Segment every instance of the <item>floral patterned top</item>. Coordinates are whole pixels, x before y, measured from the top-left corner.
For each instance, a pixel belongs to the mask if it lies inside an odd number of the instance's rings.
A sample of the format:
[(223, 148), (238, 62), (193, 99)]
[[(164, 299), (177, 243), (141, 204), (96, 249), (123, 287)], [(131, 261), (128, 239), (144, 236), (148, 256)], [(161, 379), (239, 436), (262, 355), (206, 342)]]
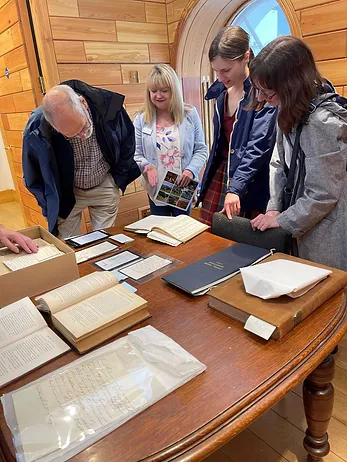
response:
[[(156, 141), (158, 164), (158, 181), (157, 186), (159, 187), (165, 177), (168, 170), (180, 174), (182, 173), (182, 167), (181, 162), (182, 158), (180, 150), (180, 143), (179, 128), (176, 124), (169, 127), (164, 127), (156, 126)], [(166, 205), (161, 202), (153, 201), (158, 205)], [(155, 194), (151, 199), (153, 200)]]

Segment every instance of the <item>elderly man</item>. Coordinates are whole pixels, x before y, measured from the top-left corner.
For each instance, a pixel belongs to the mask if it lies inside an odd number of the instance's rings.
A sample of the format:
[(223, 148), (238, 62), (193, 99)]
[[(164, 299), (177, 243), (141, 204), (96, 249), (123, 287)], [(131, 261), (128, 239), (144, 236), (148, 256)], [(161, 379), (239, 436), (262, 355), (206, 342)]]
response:
[(66, 238), (80, 233), (82, 210), (89, 208), (93, 230), (112, 226), (117, 214), (120, 196), (119, 189), (124, 192), (128, 184), (141, 175), (133, 157), (135, 149), (134, 129), (131, 121), (123, 107), (124, 96), (103, 89), (95, 88), (77, 80), (72, 80), (52, 88), (45, 96), (41, 105), (32, 113), (24, 132), (23, 145), (23, 168), (26, 187), (36, 198), (48, 223), (49, 230), (61, 238)]

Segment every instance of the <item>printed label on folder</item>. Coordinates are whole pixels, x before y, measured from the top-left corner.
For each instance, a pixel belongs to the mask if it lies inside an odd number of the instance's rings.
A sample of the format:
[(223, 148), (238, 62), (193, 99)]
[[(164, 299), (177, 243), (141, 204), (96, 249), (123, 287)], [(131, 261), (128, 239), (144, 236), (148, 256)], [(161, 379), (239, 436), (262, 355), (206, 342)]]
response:
[(247, 320), (244, 326), (245, 329), (267, 340), (270, 338), (274, 331), (275, 331), (276, 327), (271, 324), (264, 321), (252, 315), (247, 319)]

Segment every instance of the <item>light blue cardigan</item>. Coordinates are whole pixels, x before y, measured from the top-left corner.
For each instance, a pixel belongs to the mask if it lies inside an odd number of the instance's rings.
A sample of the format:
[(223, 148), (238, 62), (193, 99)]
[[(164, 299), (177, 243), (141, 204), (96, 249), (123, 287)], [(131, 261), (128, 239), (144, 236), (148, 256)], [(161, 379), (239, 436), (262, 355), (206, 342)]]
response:
[[(198, 175), (206, 160), (208, 155), (201, 123), (200, 118), (195, 107), (186, 105), (188, 110), (185, 115), (183, 122), (179, 125), (180, 145), (180, 149), (182, 157), (182, 171), (186, 169), (190, 170), (193, 174), (196, 180)], [(136, 149), (134, 157), (142, 173), (146, 165), (151, 164), (157, 168), (158, 164), (156, 141), (156, 120), (154, 119), (151, 125), (147, 125), (144, 121), (144, 113), (138, 113), (134, 120), (136, 144)]]

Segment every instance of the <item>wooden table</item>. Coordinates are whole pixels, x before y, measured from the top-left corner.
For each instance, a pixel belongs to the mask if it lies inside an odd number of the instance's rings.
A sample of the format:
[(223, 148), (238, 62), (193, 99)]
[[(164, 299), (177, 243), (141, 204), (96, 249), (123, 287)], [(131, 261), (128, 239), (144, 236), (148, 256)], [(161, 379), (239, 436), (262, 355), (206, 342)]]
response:
[[(207, 366), (205, 372), (138, 415), (104, 438), (73, 458), (74, 462), (107, 462), (148, 461), (155, 462), (164, 460), (187, 461), (200, 461), (244, 429), (305, 378), (304, 391), (304, 402), (308, 425), (304, 445), (311, 461), (320, 461), (330, 450), (326, 431), (333, 408), (333, 388), (331, 384), (334, 371), (334, 360), (331, 353), (347, 330), (347, 319), (345, 303), (342, 291), (328, 301), (284, 338), (281, 342), (263, 341), (244, 330), (242, 325), (207, 307), (207, 297), (190, 297), (167, 285), (158, 277), (138, 286), (138, 294), (148, 300), (152, 318), (137, 327), (142, 327), (149, 323), (172, 338)], [(142, 236), (136, 237), (134, 242), (122, 247), (136, 249), (146, 254), (158, 252), (172, 257), (186, 264), (213, 253), (233, 243), (206, 232), (187, 243), (176, 248), (156, 243)], [(76, 353), (70, 352), (0, 391), (4, 393), (19, 387), (78, 358)], [(1, 412), (0, 417), (0, 446), (4, 460), (9, 461), (15, 460), (11, 436)], [(82, 276), (95, 269), (88, 263), (83, 263), (80, 268)]]

